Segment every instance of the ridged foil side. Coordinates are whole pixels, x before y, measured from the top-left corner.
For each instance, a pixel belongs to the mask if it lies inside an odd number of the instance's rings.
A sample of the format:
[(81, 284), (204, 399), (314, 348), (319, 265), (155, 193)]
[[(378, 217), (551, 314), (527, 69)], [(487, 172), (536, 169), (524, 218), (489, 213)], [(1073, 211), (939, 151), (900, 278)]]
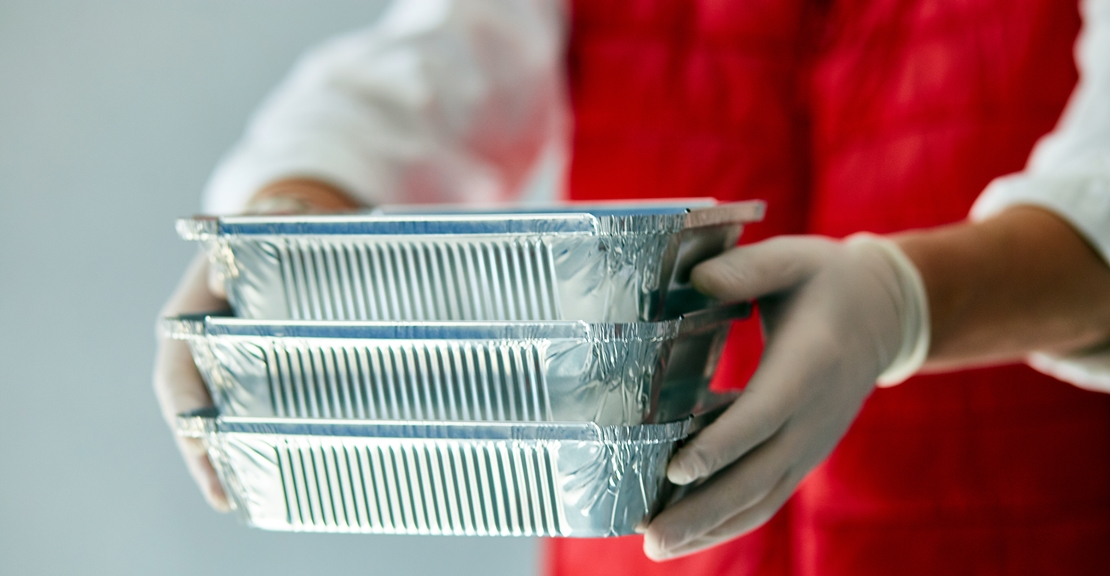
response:
[(208, 242), (219, 270), (226, 270), (229, 301), (240, 317), (316, 320), (459, 320), (463, 321), (587, 319), (593, 321), (643, 321), (660, 316), (667, 285), (665, 275), (677, 253), (676, 238), (661, 234), (588, 237), (529, 237), (433, 239), (414, 237), (392, 241), (362, 239), (355, 241), (313, 237), (259, 239), (230, 237)]
[(610, 425), (665, 421), (685, 417), (704, 395), (731, 319), (743, 316), (748, 308), (739, 306), (702, 312), (680, 320), (652, 323), (609, 324), (559, 323), (445, 324), (407, 325), (306, 322), (254, 322), (236, 319), (188, 317), (167, 321), (172, 336), (188, 340), (196, 362), (218, 407), (226, 415), (296, 418), (340, 418), (366, 420), (428, 420), (506, 422), (587, 421)]
[(283, 440), (276, 450), (289, 526), (294, 530), (345, 531), (403, 534), (526, 535), (563, 534), (566, 530), (549, 451), (542, 446), (483, 443), (390, 442), (352, 446), (300, 438)]
[(220, 408), (229, 414), (283, 417), (471, 421), (593, 421), (607, 424), (641, 422), (652, 412), (654, 374), (664, 342), (652, 340), (486, 342), (446, 341), (383, 343), (310, 342), (305, 339), (208, 337), (190, 340), (195, 360)]
[[(450, 437), (412, 438), (329, 435), (318, 426), (315, 435), (222, 432), (218, 423), (206, 439), (223, 483), (239, 513), (249, 524), (269, 530), (403, 534), (518, 535), (593, 537), (629, 534), (639, 522), (657, 510), (667, 489), (664, 474), (667, 461), (689, 422), (668, 425), (602, 428), (584, 438), (539, 440), (467, 438), (467, 430), (449, 432)], [(525, 436), (573, 437), (577, 431), (560, 432), (555, 424)]]
[(545, 346), (519, 345), (489, 346), (470, 342), (414, 343), (374, 347), (351, 345), (315, 346), (288, 346), (276, 341), (260, 347), (264, 354), (271, 401), (275, 416), (402, 420), (549, 421), (551, 414), (543, 364)]
[(421, 320), (547, 320), (560, 318), (556, 281), (550, 251), (543, 239), (507, 237), (503, 239), (477, 240), (470, 242), (404, 239), (379, 242), (339, 242), (315, 238), (290, 238), (275, 241), (262, 248), (273, 255), (280, 270), (288, 317), (294, 319)]
[(247, 217), (180, 221), (181, 235), (203, 241), (216, 270), (224, 274), (230, 302), (238, 315), (250, 318), (341, 320), (528, 320), (577, 319), (596, 322), (658, 320), (705, 306), (708, 301), (688, 287), (688, 270), (693, 264), (734, 244), (744, 223), (762, 216), (762, 204), (737, 203), (707, 208), (619, 213), (599, 216), (571, 213), (464, 216), (439, 214), (374, 216)]

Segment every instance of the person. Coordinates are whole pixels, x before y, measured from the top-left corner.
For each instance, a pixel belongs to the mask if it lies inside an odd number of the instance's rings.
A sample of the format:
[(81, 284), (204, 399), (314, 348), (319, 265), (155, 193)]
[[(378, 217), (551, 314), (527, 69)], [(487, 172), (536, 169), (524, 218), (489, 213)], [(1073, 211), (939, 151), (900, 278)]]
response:
[[(549, 541), (546, 567), (551, 574), (957, 574), (1092, 573), (1110, 568), (1110, 396), (1110, 333), (1110, 1), (1024, 0), (825, 2), (818, 1), (596, 0), (565, 6), (555, 0), (408, 0), (394, 3), (373, 27), (329, 41), (306, 55), (254, 117), (246, 134), (218, 167), (205, 194), (205, 209), (212, 213), (329, 211), (385, 203), (713, 196), (721, 200), (760, 198), (769, 202), (768, 220), (746, 231), (748, 243), (697, 266), (691, 278), (699, 289), (722, 300), (756, 300), (766, 340), (754, 371), (743, 366), (756, 344), (739, 326), (721, 363), (722, 382), (746, 391), (725, 413), (678, 452), (667, 470), (671, 481), (698, 486), (646, 524), (643, 538)], [(166, 418), (211, 403), (184, 345), (162, 339), (153, 381)], [(164, 315), (220, 308), (222, 287), (198, 257), (163, 311)], [(214, 507), (227, 505), (203, 450), (179, 439), (189, 468)]]

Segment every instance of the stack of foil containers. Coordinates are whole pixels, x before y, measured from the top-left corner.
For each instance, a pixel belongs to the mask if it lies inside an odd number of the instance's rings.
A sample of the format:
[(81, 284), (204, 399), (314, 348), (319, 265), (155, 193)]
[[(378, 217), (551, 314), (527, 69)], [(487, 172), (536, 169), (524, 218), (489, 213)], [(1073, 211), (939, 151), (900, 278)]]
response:
[(166, 318), (167, 333), (188, 342), (216, 407), (179, 417), (179, 433), (202, 439), (233, 507), (249, 525), (275, 530), (411, 534), (598, 536), (629, 534), (667, 498), (666, 463), (678, 444), (707, 420), (722, 401), (707, 390), (731, 321), (748, 316), (748, 305), (715, 305), (688, 285), (691, 266), (736, 244), (743, 224), (762, 218), (762, 202), (714, 205), (711, 200), (639, 205), (566, 206), (539, 210), (476, 211), (399, 209), (354, 215), (193, 218), (177, 222), (182, 237), (201, 242), (224, 277), (233, 313)]

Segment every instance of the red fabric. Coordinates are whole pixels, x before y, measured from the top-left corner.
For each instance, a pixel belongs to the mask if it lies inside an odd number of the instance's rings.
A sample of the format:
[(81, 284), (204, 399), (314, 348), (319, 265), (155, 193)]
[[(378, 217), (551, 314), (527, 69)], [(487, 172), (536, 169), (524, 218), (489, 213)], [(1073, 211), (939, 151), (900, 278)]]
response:
[[(1079, 22), (1075, 4), (1053, 0), (584, 0), (574, 5), (570, 68), (576, 124), (570, 194), (577, 199), (706, 196), (722, 199), (761, 198), (769, 201), (768, 220), (745, 231), (745, 242), (783, 233), (816, 233), (840, 236), (864, 229), (880, 233), (963, 220), (974, 198), (993, 177), (1021, 169), (1036, 139), (1052, 128), (1077, 80), (1071, 52)], [(549, 540), (547, 572), (554, 575), (749, 574), (789, 575), (1106, 573), (1110, 568), (1110, 397), (1082, 391), (1017, 366), (918, 378), (893, 389), (876, 391), (832, 457), (810, 475), (787, 506), (766, 527), (726, 545), (683, 559), (656, 565), (642, 557), (640, 537), (599, 540)], [(757, 359), (751, 351), (752, 325), (747, 325), (748, 341), (730, 341), (720, 381), (741, 386)]]

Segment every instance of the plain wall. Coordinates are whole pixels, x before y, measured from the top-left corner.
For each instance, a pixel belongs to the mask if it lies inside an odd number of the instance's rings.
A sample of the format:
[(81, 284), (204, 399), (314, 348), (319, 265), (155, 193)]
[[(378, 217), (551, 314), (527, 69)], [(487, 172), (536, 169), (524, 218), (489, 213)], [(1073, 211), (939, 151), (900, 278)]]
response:
[(537, 540), (522, 539), (357, 536), (269, 533), (247, 528), (209, 509), (191, 482), (157, 410), (150, 384), (155, 316), (196, 248), (176, 237), (173, 219), (198, 212), (201, 188), (218, 157), (233, 143), (253, 108), (307, 45), (371, 21), (383, 3), (364, 0), (238, 0), (106, 1), (0, 0), (0, 367), (0, 574), (368, 574), (526, 574), (535, 572)]

